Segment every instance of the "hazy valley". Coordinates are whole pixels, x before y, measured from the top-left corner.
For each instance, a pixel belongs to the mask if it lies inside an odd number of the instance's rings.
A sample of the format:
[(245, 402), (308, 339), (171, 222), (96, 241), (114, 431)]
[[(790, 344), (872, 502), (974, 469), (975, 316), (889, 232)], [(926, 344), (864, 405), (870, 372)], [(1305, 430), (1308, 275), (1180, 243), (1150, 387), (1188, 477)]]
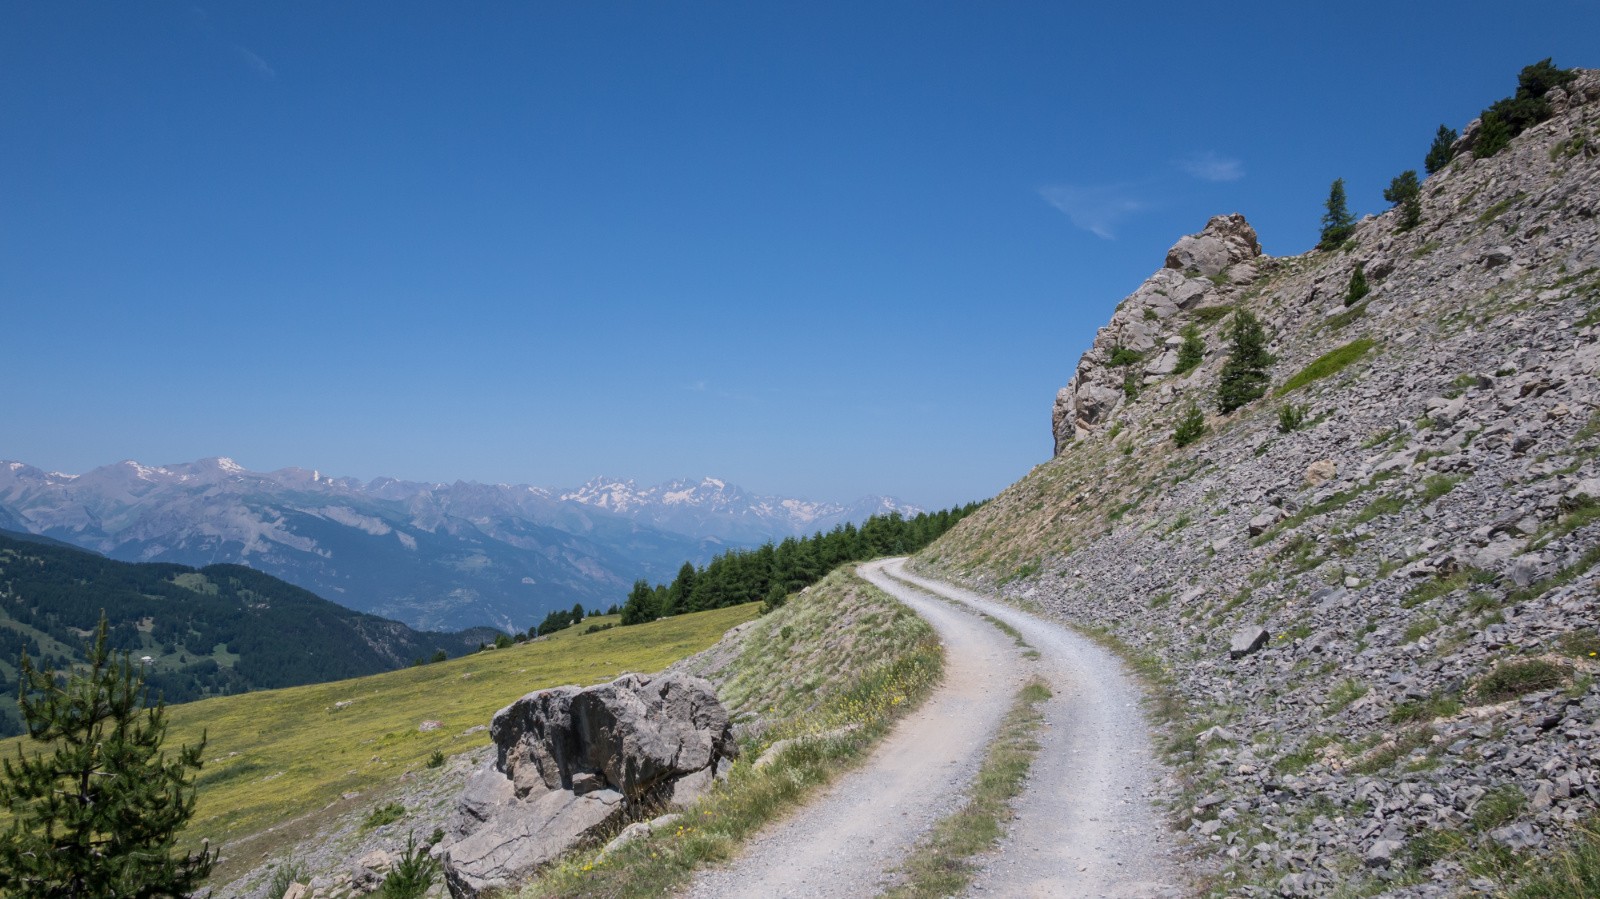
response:
[(702, 564), (721, 551), (806, 535), (893, 511), (914, 515), (919, 509), (881, 496), (846, 505), (755, 495), (716, 479), (641, 487), (627, 480), (597, 479), (573, 490), (469, 483), (429, 484), (381, 478), (365, 483), (294, 468), (259, 474), (222, 458), (159, 468), (126, 461), (74, 476), (47, 472), (20, 462), (0, 463), (0, 528), (52, 537), (123, 561), (248, 565), (353, 609), (404, 622), (419, 629), (455, 629), (487, 625), (514, 632), (575, 603), (602, 609), (620, 603), (636, 579), (669, 580), (686, 560)]

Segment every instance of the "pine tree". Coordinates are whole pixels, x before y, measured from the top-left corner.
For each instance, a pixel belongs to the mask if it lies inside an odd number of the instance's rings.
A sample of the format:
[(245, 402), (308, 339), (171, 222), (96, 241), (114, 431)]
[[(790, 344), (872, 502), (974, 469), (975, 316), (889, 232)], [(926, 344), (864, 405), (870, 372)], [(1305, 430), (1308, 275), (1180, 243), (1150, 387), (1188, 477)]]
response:
[(646, 580), (640, 579), (635, 582), (621, 610), (621, 624), (630, 625), (652, 621), (659, 617), (659, 612), (652, 589)]
[(21, 657), (19, 704), (30, 737), (47, 750), (31, 755), (19, 746), (17, 758), (0, 762), (0, 806), (10, 818), (9, 828), (0, 837), (0, 895), (97, 899), (101, 897), (180, 897), (193, 892), (210, 872), (218, 856), (203, 844), (198, 853), (175, 852), (176, 836), (194, 810), (193, 772), (201, 768), (205, 737), (197, 745), (181, 747), (173, 758), (161, 750), (166, 728), (163, 702), (147, 709), (148, 695), (141, 667), (133, 665), (126, 653), (115, 657), (108, 643), (108, 623), (103, 614), (88, 655), (88, 671), (62, 677), (48, 667), (37, 670), (27, 653)]
[(1174, 374), (1183, 375), (1199, 366), (1203, 360), (1206, 346), (1204, 339), (1200, 336), (1197, 327), (1191, 324), (1182, 331), (1183, 340), (1178, 351)]
[(1230, 338), (1230, 355), (1221, 372), (1217, 396), (1219, 410), (1226, 414), (1265, 394), (1269, 382), (1268, 369), (1274, 360), (1266, 350), (1266, 335), (1259, 321), (1249, 311), (1239, 310), (1231, 317)]
[(1330, 190), (1329, 196), (1325, 204), (1325, 212), (1321, 220), (1322, 228), (1318, 249), (1328, 250), (1337, 247), (1350, 237), (1354, 230), (1355, 220), (1348, 210), (1344, 180), (1340, 178), (1333, 181)]
[(1345, 307), (1351, 306), (1360, 301), (1371, 291), (1364, 274), (1364, 267), (1362, 263), (1357, 263), (1352, 273), (1344, 302)]
[(1517, 90), (1513, 96), (1497, 101), (1481, 113), (1479, 130), (1472, 149), (1475, 157), (1486, 158), (1495, 154), (1508, 145), (1511, 140), (1533, 126), (1548, 119), (1554, 113), (1546, 96), (1549, 91), (1566, 84), (1576, 77), (1575, 72), (1554, 67), (1552, 59), (1547, 58), (1522, 69), (1519, 74)]
[(1500, 113), (1492, 109), (1483, 113), (1480, 119), (1480, 127), (1472, 149), (1474, 158), (1489, 158), (1508, 146), (1514, 135), (1512, 127)]
[(767, 614), (783, 606), (787, 599), (787, 593), (780, 584), (773, 583), (763, 603), (762, 614)]
[[(406, 849), (395, 861), (389, 875), (385, 878), (377, 895), (379, 899), (421, 899), (433, 885), (441, 872), (441, 863), (430, 854), (428, 844), (417, 845), (414, 834), (409, 834)], [(442, 764), (443, 754), (437, 754)]]
[(1425, 170), (1430, 175), (1444, 168), (1454, 158), (1454, 151), (1453, 146), (1458, 138), (1457, 131), (1441, 124), (1425, 158)]
[(1402, 232), (1412, 229), (1421, 221), (1420, 185), (1415, 170), (1407, 170), (1393, 179), (1383, 195), (1385, 199), (1401, 209), (1400, 219), (1397, 225), (1397, 231)]
[(675, 614), (680, 611), (688, 608), (696, 577), (696, 569), (692, 563), (686, 561), (680, 568), (676, 577), (669, 587), (667, 602), (667, 614)]
[(1201, 437), (1207, 431), (1204, 414), (1196, 404), (1190, 402), (1181, 416), (1173, 434), (1173, 440), (1178, 447), (1185, 447), (1193, 443)]

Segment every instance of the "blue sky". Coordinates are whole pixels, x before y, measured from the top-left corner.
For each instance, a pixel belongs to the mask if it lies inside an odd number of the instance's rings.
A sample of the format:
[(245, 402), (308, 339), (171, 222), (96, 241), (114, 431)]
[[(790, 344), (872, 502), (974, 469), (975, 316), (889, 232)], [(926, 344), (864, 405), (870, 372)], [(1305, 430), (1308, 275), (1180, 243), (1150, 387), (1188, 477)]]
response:
[(6, 3), (0, 2), (0, 327), (9, 388), (0, 399), (0, 456), (74, 473), (127, 457), (157, 464), (225, 454), (256, 470), (296, 465), (342, 475), (569, 485), (603, 473), (649, 481), (713, 474), (758, 491), (834, 500), (881, 492), (937, 507), (993, 494), (1048, 457), (1050, 401), (1118, 300), (1161, 264), (1166, 248), (1214, 214), (1243, 211), (1273, 255), (1308, 249), (1332, 178), (1346, 177), (1354, 212), (1379, 212), (1388, 178), (1419, 163), (1438, 124), (1459, 127), (1514, 86), (1519, 67), (1549, 55), (1562, 65), (1599, 66), (1600, 5), (1588, 0), (1516, 3), (1167, 4), (967, 3), (274, 3)]

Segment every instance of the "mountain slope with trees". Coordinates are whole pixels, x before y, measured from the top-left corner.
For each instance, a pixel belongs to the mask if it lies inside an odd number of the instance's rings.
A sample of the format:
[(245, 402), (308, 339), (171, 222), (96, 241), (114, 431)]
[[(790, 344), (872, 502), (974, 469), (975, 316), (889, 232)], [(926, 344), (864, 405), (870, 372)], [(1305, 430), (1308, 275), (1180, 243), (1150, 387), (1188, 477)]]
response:
[[(1548, 60), (1523, 69), (1516, 92), (1460, 131), (1441, 126), (1431, 148), (1420, 130), (1416, 155), (1431, 174), (1411, 188), (1415, 162), (1402, 160), (1389, 211), (1349, 222), (1340, 189), (1330, 199), (1321, 246), (1295, 257), (1266, 257), (1243, 215), (1220, 216), (1170, 249), (1163, 267), (1120, 304), (1054, 403), (1055, 454), (918, 556), (917, 567), (968, 581), (1107, 636), (1153, 679), (1171, 774), (1159, 788), (1197, 853), (1212, 860), (1216, 895), (1589, 896), (1600, 879), (1600, 508), (1600, 70), (1556, 70)], [(1184, 346), (1199, 343), (1199, 364), (1178, 365)]]
[[(19, 658), (24, 649), (34, 661), (61, 669), (83, 662), (84, 641), (104, 611), (109, 623), (109, 646), (139, 659), (149, 655), (148, 680), (154, 694), (176, 702), (254, 690), (331, 681), (396, 669), (442, 652), (455, 657), (495, 635), (486, 628), (453, 634), (414, 631), (400, 623), (352, 611), (256, 570), (236, 565), (214, 565), (199, 569), (173, 564), (120, 562), (60, 544), (0, 535), (0, 692), (16, 696)], [(0, 709), (0, 736), (21, 733), (15, 707), (9, 700)]]

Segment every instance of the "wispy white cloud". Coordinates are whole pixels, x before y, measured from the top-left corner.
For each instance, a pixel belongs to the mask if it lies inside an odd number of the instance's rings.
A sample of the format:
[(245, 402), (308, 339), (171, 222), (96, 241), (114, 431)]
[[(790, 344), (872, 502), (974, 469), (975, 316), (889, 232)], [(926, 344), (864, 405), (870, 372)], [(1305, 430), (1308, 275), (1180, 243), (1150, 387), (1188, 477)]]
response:
[(1091, 186), (1058, 185), (1041, 188), (1039, 192), (1043, 199), (1068, 216), (1074, 225), (1107, 240), (1115, 239), (1114, 227), (1129, 216), (1148, 208), (1150, 204), (1134, 195), (1128, 185)]
[(1227, 182), (1239, 180), (1245, 176), (1241, 160), (1221, 156), (1212, 150), (1192, 155), (1178, 162), (1179, 167), (1189, 174), (1202, 180), (1213, 182)]
[(764, 402), (762, 395), (763, 391), (759, 389), (753, 391), (738, 389), (731, 389), (707, 379), (699, 379), (680, 384), (679, 389), (685, 392), (699, 394), (709, 399), (726, 400), (760, 404)]
[(235, 45), (234, 50), (241, 60), (250, 68), (263, 78), (269, 80), (275, 80), (277, 76), (276, 70), (259, 55), (252, 51), (240, 45)]

